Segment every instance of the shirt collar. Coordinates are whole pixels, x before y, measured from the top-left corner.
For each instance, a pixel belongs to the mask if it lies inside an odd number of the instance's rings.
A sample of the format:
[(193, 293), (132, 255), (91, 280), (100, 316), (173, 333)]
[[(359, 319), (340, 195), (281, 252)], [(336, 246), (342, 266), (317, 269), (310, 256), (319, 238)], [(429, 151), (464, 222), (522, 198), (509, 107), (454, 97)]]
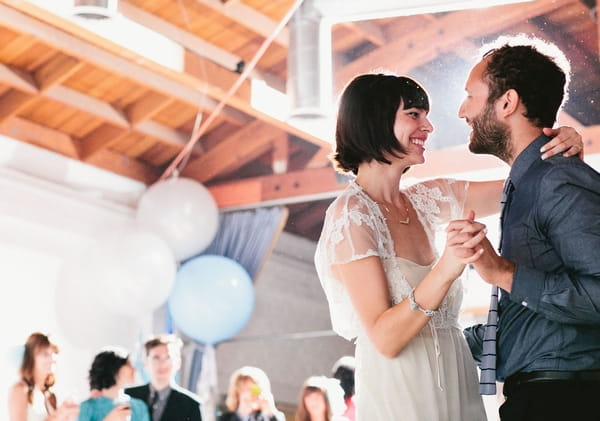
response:
[(516, 158), (511, 167), (509, 176), (512, 183), (516, 187), (530, 166), (538, 160), (541, 160), (541, 155), (540, 148), (551, 139), (547, 136), (542, 134), (527, 146)]
[(163, 400), (167, 398), (170, 393), (171, 389), (170, 385), (166, 387), (161, 390), (156, 390), (151, 384), (150, 386), (150, 392), (151, 396), (155, 394), (156, 393), (158, 393), (158, 399), (162, 401)]

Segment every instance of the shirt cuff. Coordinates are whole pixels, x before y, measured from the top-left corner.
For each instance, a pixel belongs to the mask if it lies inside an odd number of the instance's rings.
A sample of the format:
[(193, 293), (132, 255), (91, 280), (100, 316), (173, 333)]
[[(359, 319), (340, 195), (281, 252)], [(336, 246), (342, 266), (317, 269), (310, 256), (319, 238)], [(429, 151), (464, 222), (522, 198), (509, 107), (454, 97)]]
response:
[(517, 264), (515, 268), (510, 296), (511, 301), (515, 302), (536, 312), (539, 306), (544, 288), (545, 273), (535, 269)]

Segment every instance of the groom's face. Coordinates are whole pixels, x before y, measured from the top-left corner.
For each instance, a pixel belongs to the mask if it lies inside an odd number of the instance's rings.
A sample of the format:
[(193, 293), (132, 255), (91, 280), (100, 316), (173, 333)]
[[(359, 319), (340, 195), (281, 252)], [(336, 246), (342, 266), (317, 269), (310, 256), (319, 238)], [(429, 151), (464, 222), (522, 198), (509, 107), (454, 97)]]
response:
[(469, 148), (471, 152), (478, 154), (491, 154), (496, 156), (505, 161), (509, 160), (510, 154), (510, 132), (508, 126), (499, 120), (496, 113), (496, 108), (497, 101), (493, 103), (489, 103), (489, 88), (487, 82), (484, 77), (488, 59), (484, 59), (475, 66), (470, 73), (465, 86), (467, 96), (461, 105), (459, 111), (459, 117), (464, 118), (466, 122), (472, 129), (470, 136)]

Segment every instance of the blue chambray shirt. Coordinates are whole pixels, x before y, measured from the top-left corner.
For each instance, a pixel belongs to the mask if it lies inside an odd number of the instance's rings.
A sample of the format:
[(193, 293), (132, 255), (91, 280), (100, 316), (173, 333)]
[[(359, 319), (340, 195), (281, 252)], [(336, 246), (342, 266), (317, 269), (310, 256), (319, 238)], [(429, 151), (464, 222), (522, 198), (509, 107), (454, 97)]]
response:
[[(555, 156), (545, 161), (541, 160), (539, 149), (550, 139), (541, 135), (517, 157), (511, 168), (510, 177), (514, 186), (511, 203), (504, 218), (502, 256), (516, 264), (511, 293), (502, 290), (499, 305), (497, 380), (502, 381), (514, 373), (547, 370), (575, 371), (600, 369), (600, 174), (576, 157)], [(480, 335), (483, 330), (476, 327), (464, 330), (475, 359), (481, 351)]]

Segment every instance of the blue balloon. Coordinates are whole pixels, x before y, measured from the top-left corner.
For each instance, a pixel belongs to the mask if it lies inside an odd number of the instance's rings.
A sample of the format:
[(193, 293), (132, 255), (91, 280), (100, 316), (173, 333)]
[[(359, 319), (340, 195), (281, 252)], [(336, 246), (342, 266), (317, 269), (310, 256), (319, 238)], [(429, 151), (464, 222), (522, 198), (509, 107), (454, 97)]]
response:
[(182, 332), (196, 341), (207, 344), (214, 344), (230, 338), (237, 334), (248, 322), (252, 313), (254, 304), (254, 290), (251, 278), (243, 267), (234, 260), (223, 256), (213, 255), (202, 255), (185, 262), (178, 270), (173, 288), (168, 300), (168, 308), (174, 323)]

